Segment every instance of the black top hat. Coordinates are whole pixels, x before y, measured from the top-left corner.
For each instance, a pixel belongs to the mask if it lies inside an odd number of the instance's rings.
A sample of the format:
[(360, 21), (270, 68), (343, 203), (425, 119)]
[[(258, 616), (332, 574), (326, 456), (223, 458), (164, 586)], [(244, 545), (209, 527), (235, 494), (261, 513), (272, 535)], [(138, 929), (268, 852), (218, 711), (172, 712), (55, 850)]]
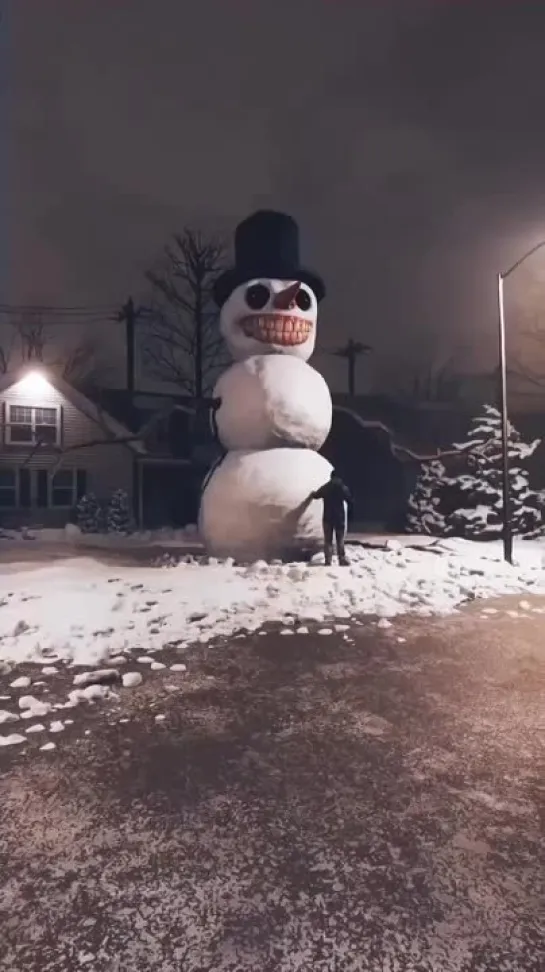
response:
[(325, 285), (320, 277), (300, 265), (299, 256), (299, 229), (294, 219), (288, 215), (276, 211), (260, 210), (250, 216), (238, 225), (235, 231), (235, 266), (224, 271), (214, 282), (213, 296), (218, 306), (222, 306), (236, 287), (254, 278), (267, 278), (283, 280), (297, 280), (309, 286), (319, 302), (325, 295)]

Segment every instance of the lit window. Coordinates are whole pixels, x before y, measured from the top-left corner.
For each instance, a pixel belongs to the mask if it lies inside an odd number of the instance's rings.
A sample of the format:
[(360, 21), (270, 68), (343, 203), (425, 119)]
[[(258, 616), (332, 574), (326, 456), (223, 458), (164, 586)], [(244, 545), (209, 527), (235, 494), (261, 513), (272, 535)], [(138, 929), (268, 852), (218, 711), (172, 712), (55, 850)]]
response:
[(49, 408), (12, 405), (9, 408), (9, 420), (6, 441), (11, 444), (35, 445), (40, 444), (58, 444), (58, 412), (56, 408)]

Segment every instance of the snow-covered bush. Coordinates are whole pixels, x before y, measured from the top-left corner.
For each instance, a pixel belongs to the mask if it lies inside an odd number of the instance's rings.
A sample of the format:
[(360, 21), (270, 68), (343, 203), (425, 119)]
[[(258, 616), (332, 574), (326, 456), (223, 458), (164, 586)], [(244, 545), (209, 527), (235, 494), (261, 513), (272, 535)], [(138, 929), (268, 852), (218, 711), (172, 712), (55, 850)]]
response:
[(445, 467), (441, 461), (433, 460), (423, 465), (412, 493), (408, 501), (407, 527), (410, 532), (438, 536), (444, 536), (446, 532), (445, 516), (441, 508), (441, 499), (445, 488), (450, 482), (447, 476)]
[(76, 519), (77, 525), (83, 533), (97, 533), (101, 531), (103, 527), (103, 518), (101, 506), (97, 498), (94, 493), (90, 492), (85, 494), (78, 502), (76, 508)]
[[(408, 502), (407, 527), (411, 532), (441, 536), (455, 536), (477, 540), (495, 539), (501, 536), (503, 529), (502, 450), (501, 416), (497, 409), (486, 405), (482, 414), (473, 419), (466, 442), (456, 444), (448, 451), (452, 454), (445, 461), (433, 460), (424, 464)], [(509, 463), (512, 534), (529, 537), (543, 533), (544, 511), (543, 502), (539, 494), (530, 488), (528, 471), (524, 467), (524, 463), (538, 447), (540, 440), (525, 444), (515, 428), (509, 424)]]
[[(453, 480), (457, 494), (456, 506), (446, 519), (446, 532), (470, 539), (488, 540), (500, 537), (503, 529), (502, 454), (501, 416), (496, 408), (485, 406), (484, 413), (473, 419), (466, 443), (456, 444), (454, 448), (465, 454), (465, 471)], [(523, 465), (539, 445), (540, 439), (526, 444), (516, 429), (509, 424), (509, 464), (512, 534), (529, 537), (542, 531), (542, 515), (538, 494), (530, 489), (528, 472)]]
[(122, 489), (118, 489), (112, 494), (107, 508), (106, 517), (106, 528), (109, 533), (126, 534), (130, 533), (133, 528), (133, 518), (129, 498), (127, 492)]

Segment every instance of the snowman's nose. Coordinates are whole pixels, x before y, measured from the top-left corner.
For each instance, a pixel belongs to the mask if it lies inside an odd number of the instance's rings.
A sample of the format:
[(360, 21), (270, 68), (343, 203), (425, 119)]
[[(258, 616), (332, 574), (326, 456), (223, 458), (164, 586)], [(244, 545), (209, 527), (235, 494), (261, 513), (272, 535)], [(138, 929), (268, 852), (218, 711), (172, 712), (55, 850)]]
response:
[(295, 299), (299, 291), (301, 286), (300, 282), (296, 282), (285, 289), (274, 295), (273, 301), (273, 305), (276, 309), (287, 310), (294, 306)]

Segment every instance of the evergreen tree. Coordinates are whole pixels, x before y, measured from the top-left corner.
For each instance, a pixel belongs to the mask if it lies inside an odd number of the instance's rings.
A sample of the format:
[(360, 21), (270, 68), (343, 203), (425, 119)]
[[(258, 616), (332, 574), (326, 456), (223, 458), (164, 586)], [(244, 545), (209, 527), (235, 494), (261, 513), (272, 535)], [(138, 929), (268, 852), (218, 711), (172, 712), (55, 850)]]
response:
[(76, 517), (77, 525), (83, 533), (96, 533), (101, 532), (103, 521), (101, 506), (94, 493), (87, 493), (78, 502), (76, 508)]
[(438, 536), (444, 536), (446, 532), (445, 516), (441, 509), (442, 491), (451, 483), (446, 474), (446, 468), (440, 460), (433, 460), (423, 465), (412, 493), (408, 501), (407, 527), (410, 532)]
[[(447, 532), (470, 539), (488, 540), (500, 537), (503, 529), (502, 454), (501, 416), (498, 410), (490, 406), (485, 406), (484, 413), (473, 420), (466, 443), (454, 445), (465, 452), (466, 472), (453, 480), (458, 494), (456, 507), (446, 518)], [(529, 488), (529, 474), (522, 464), (532, 455), (539, 444), (540, 440), (524, 443), (519, 433), (509, 423), (508, 444), (512, 530), (514, 535), (531, 536), (541, 532), (542, 516), (538, 494)]]
[(118, 489), (112, 495), (109, 502), (107, 511), (106, 520), (107, 531), (112, 533), (123, 534), (127, 534), (131, 532), (133, 525), (133, 520), (128, 495), (126, 491), (122, 489)]

